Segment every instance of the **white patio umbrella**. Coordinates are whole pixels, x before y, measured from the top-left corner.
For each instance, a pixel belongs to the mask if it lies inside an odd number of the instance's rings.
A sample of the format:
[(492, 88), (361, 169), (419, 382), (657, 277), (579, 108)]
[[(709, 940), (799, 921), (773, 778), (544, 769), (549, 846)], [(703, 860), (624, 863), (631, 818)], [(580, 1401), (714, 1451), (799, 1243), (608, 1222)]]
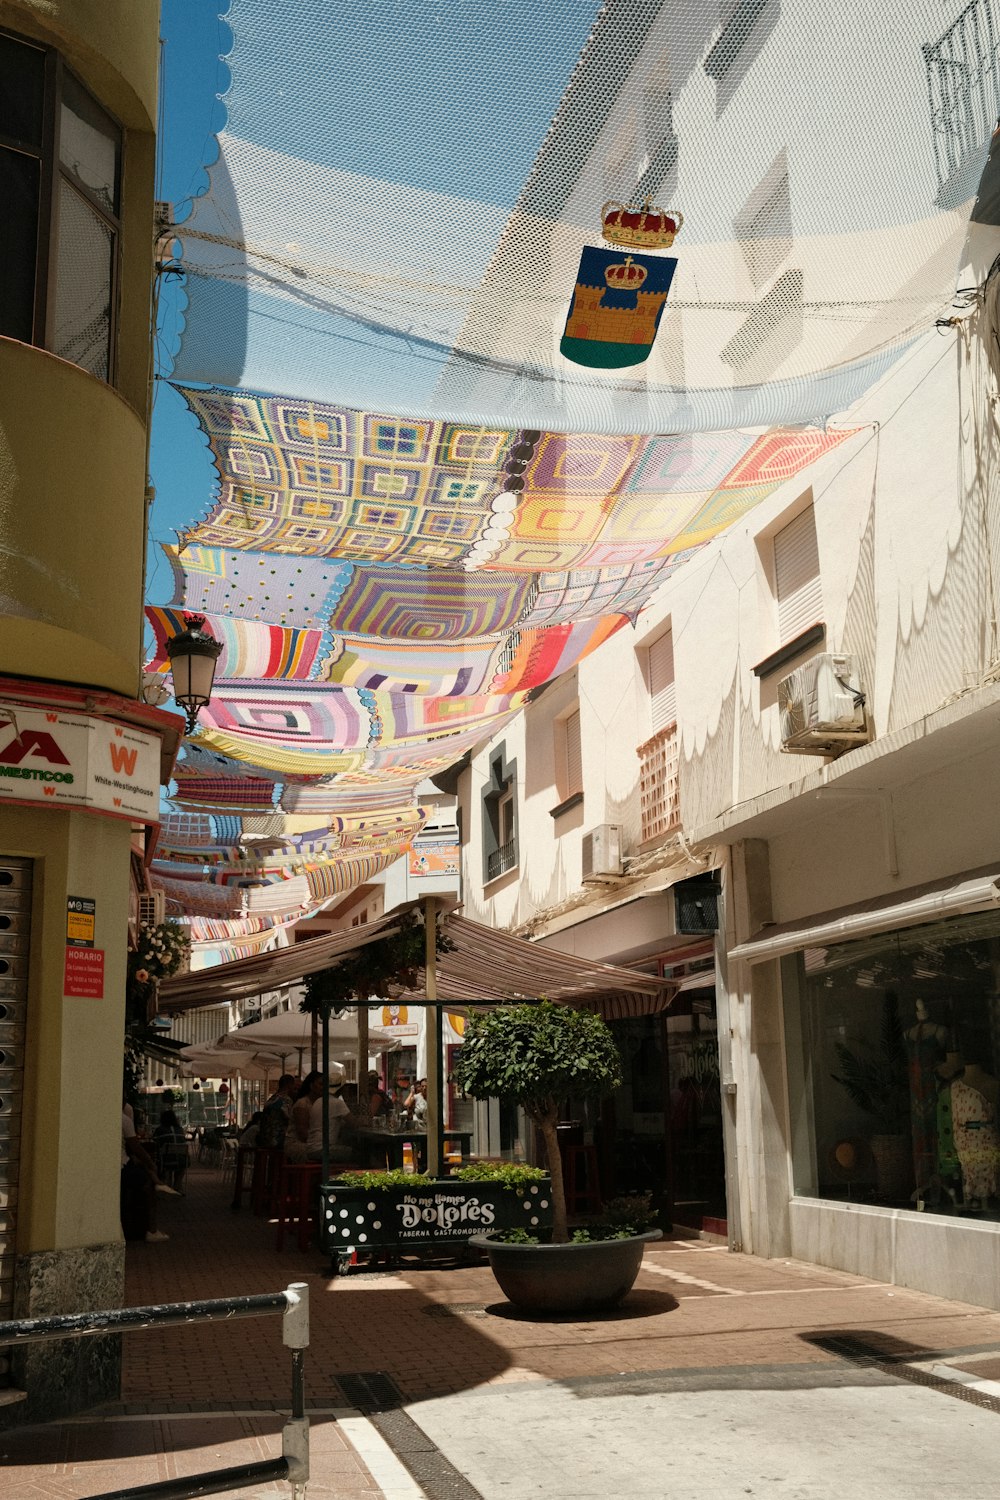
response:
[(179, 1055), (182, 1073), (186, 1076), (228, 1078), (237, 1077), (250, 1081), (263, 1081), (282, 1072), (283, 1061), (280, 1054), (201, 1044), (193, 1044), (182, 1049)]
[[(303, 1057), (311, 1046), (312, 1030), (312, 1016), (306, 1013), (295, 1011), (272, 1016), (226, 1033), (224, 1043), (227, 1048), (265, 1049), (279, 1054), (286, 1060), (297, 1053), (301, 1072)], [(341, 1061), (353, 1060), (357, 1053), (358, 1035), (357, 1017), (352, 1015), (329, 1020), (330, 1057)], [(390, 1031), (369, 1026), (369, 1045), (372, 1052), (396, 1050), (401, 1044)]]

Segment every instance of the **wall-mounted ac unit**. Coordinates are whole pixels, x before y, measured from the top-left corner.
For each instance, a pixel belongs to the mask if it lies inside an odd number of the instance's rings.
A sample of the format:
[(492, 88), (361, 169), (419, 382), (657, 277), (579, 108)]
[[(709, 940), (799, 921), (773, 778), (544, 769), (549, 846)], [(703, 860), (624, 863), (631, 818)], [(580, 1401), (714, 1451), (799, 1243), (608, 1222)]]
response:
[(857, 674), (853, 657), (845, 654), (819, 653), (779, 682), (778, 687), (782, 750), (792, 753), (809, 753), (834, 756), (871, 739), (871, 726), (866, 710), (866, 696)]
[(621, 849), (621, 825), (604, 824), (598, 826), (583, 836), (582, 845), (582, 878), (584, 882), (611, 880), (622, 876), (623, 872)]
[(151, 892), (141, 893), (138, 898), (138, 912), (140, 925), (148, 926), (156, 926), (166, 921), (166, 899), (164, 891), (156, 890)]

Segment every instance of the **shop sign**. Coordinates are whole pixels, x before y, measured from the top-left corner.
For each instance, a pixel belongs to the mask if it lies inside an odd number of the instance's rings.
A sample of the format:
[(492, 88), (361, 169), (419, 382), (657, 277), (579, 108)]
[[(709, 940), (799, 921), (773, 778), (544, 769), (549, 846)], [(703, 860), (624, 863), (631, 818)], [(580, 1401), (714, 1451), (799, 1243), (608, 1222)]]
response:
[(552, 1226), (551, 1179), (545, 1178), (517, 1190), (494, 1183), (441, 1180), (411, 1187), (357, 1189), (348, 1184), (331, 1183), (322, 1185), (322, 1236), (325, 1248), (330, 1254), (347, 1250), (407, 1250), (461, 1244), (476, 1235), (519, 1226), (531, 1230)]
[(418, 1038), (420, 1031), (419, 1013), (415, 1011), (411, 1020), (409, 1008), (405, 1004), (387, 1003), (379, 1007), (369, 1008), (369, 1025), (390, 1031), (397, 1038)]
[(67, 917), (66, 942), (68, 946), (93, 948), (94, 944), (95, 932), (96, 901), (91, 898), (71, 897), (67, 897)]
[(408, 849), (408, 872), (411, 878), (447, 876), (457, 876), (460, 872), (460, 847), (453, 839), (436, 840), (422, 837), (413, 841)]
[(67, 947), (66, 953), (63, 991), (65, 996), (100, 999), (104, 997), (104, 962), (105, 954), (104, 949)]
[(36, 804), (61, 807), (77, 807), (151, 824), (159, 820), (160, 738), (131, 726), (82, 714), (28, 708), (9, 703), (0, 705), (0, 803)]

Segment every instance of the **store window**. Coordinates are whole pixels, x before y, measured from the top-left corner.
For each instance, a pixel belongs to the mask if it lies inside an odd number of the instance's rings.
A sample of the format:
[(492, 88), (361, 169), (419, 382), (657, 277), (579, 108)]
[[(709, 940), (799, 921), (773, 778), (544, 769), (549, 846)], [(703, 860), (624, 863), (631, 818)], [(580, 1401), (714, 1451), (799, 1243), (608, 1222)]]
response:
[(808, 950), (783, 961), (795, 1191), (799, 1194), (1000, 1221), (1000, 915), (987, 912), (857, 941)]
[(0, 216), (0, 334), (46, 348), (104, 380), (113, 379), (120, 228), (120, 192), (123, 138), (121, 130), (53, 52), (11, 34), (0, 32), (0, 184), (5, 212)]

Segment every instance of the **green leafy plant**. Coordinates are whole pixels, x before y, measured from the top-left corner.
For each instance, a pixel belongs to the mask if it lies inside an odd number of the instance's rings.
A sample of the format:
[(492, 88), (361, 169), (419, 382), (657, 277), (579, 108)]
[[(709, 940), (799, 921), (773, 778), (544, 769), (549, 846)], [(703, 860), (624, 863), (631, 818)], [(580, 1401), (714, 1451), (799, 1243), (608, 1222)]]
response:
[(490, 1182), (512, 1190), (517, 1190), (532, 1183), (536, 1183), (548, 1176), (544, 1169), (513, 1163), (501, 1163), (483, 1162), (473, 1164), (451, 1171), (451, 1179), (469, 1182)]
[[(304, 982), (304, 998), (299, 1008), (309, 1014), (326, 1009), (336, 1011), (374, 996), (386, 997), (392, 989), (416, 989), (425, 956), (425, 928), (413, 912), (399, 917), (398, 931), (367, 944), (355, 954), (328, 968), (309, 975)], [(438, 925), (436, 932), (436, 950), (439, 955), (451, 951), (454, 945)]]
[(537, 1004), (521, 1003), (472, 1016), (467, 1024), (464, 1044), (455, 1069), (456, 1080), (463, 1091), (477, 1098), (504, 1097), (523, 1107), (543, 1137), (552, 1185), (553, 1242), (566, 1243), (568, 1236), (564, 1185), (556, 1128), (561, 1104), (565, 1099), (595, 1098), (610, 1092), (621, 1082), (621, 1062), (612, 1034), (600, 1015), (558, 1006), (544, 1000)]
[(643, 1231), (637, 1226), (629, 1224), (615, 1226), (595, 1224), (597, 1225), (584, 1226), (574, 1230), (571, 1239), (571, 1243), (591, 1243), (632, 1238)]
[(539, 1244), (543, 1242), (540, 1236), (519, 1227), (498, 1231), (494, 1237), (499, 1241), (506, 1244)]
[(400, 1169), (367, 1172), (353, 1172), (346, 1176), (333, 1179), (337, 1186), (354, 1187), (368, 1191), (375, 1189), (420, 1187), (429, 1184), (432, 1179), (425, 1173), (409, 1173)]
[(909, 1093), (906, 1050), (897, 997), (889, 990), (884, 1000), (878, 1045), (863, 1044), (855, 1051), (841, 1041), (835, 1047), (840, 1073), (831, 1075), (857, 1107), (874, 1118), (882, 1134), (892, 1135), (906, 1133), (909, 1120)]
[(640, 1233), (655, 1226), (659, 1211), (652, 1208), (651, 1192), (629, 1194), (607, 1200), (603, 1206), (602, 1215), (603, 1224), (611, 1229), (626, 1228), (632, 1233)]

